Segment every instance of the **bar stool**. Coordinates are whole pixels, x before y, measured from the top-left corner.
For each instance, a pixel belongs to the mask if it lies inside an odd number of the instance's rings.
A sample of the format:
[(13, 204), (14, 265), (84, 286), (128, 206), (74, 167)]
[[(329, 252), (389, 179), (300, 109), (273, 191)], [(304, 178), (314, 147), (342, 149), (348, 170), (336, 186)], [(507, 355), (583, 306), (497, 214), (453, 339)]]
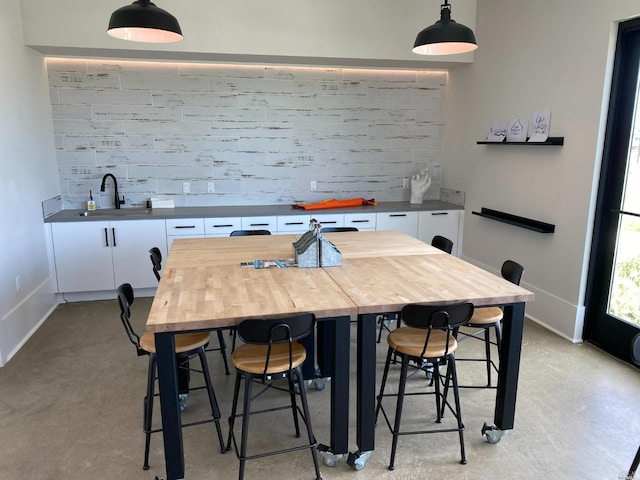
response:
[[(306, 358), (306, 350), (298, 341), (312, 333), (316, 317), (311, 312), (279, 318), (245, 320), (238, 326), (237, 334), (245, 343), (234, 350), (231, 357), (237, 372), (232, 405), (232, 411), (229, 420), (229, 434), (227, 450), (231, 449), (232, 442), (240, 462), (238, 479), (243, 480), (246, 461), (268, 456), (286, 453), (310, 448), (315, 470), (316, 480), (321, 480), (317, 457), (317, 444), (312, 429), (305, 388), (298, 388), (302, 407), (302, 412), (296, 402), (296, 395), (294, 381), (301, 386), (304, 381), (301, 366)], [(247, 451), (250, 417), (257, 414), (273, 412), (290, 408), (292, 413), (296, 437), (300, 437), (299, 414), (306, 427), (308, 436), (308, 443), (272, 451), (249, 455)], [(274, 383), (281, 379), (287, 379), (290, 405), (260, 410), (252, 412), (251, 407), (255, 399), (271, 388), (279, 389)], [(242, 431), (239, 449), (234, 432), (234, 424), (237, 417), (242, 417)], [(241, 414), (237, 414), (241, 383), (244, 378), (243, 410)], [(251, 388), (259, 382), (265, 386), (254, 395)]]
[[(473, 332), (466, 332), (461, 329), (459, 340), (473, 338), (484, 341), (485, 347), (485, 358), (458, 358), (458, 361), (476, 361), (485, 362), (487, 374), (487, 382), (486, 386), (465, 385), (460, 385), (460, 388), (496, 388), (492, 385), (491, 374), (492, 369), (498, 372), (498, 367), (491, 357), (491, 346), (496, 345), (498, 353), (498, 360), (500, 357), (501, 333), (501, 323), (504, 314), (502, 307), (480, 307), (475, 309), (472, 317), (466, 327), (477, 329)], [(521, 279), (524, 272), (524, 268), (516, 262), (511, 260), (506, 260), (503, 264), (501, 270), (502, 277), (516, 285), (520, 285)], [(492, 342), (490, 336), (491, 327), (495, 330), (496, 341)]]
[[(455, 358), (455, 353), (457, 346), (456, 336), (458, 328), (468, 322), (473, 313), (473, 303), (459, 303), (447, 305), (434, 305), (412, 304), (406, 305), (401, 312), (401, 320), (408, 326), (395, 329), (386, 337), (389, 347), (382, 379), (380, 393), (377, 398), (376, 421), (381, 411), (393, 437), (389, 470), (394, 470), (398, 438), (403, 435), (458, 432), (459, 438), (462, 464), (466, 464), (463, 432), (464, 428), (461, 412)], [(447, 407), (456, 419), (456, 426), (449, 427), (408, 430), (401, 430), (401, 419), (405, 395), (417, 396), (434, 395), (436, 404), (435, 421), (441, 423)], [(410, 360), (417, 370), (430, 369), (433, 373), (433, 390), (422, 381), (419, 387), (427, 390), (405, 393)], [(390, 368), (395, 355), (401, 363), (399, 383), (397, 393), (386, 394), (385, 389)], [(397, 398), (395, 417), (392, 423), (383, 406), (383, 400), (387, 397)], [(454, 407), (449, 402), (446, 396), (450, 387), (453, 391)], [(442, 374), (441, 367), (446, 367), (446, 373)]]
[[(230, 374), (226, 352), (226, 344), (223, 333), (224, 328), (214, 329), (217, 334), (219, 344), (219, 348), (210, 348), (205, 351), (220, 351), (222, 356), (226, 375), (230, 375)], [(162, 269), (162, 255), (160, 249), (157, 247), (152, 247), (149, 251), (150, 257), (152, 264), (153, 272), (159, 282), (161, 278), (160, 270)]]
[[(144, 401), (144, 413), (143, 428), (145, 435), (145, 448), (143, 470), (149, 470), (149, 455), (151, 434), (162, 431), (162, 429), (152, 429), (153, 406), (155, 394), (155, 381), (157, 377), (157, 358), (155, 346), (155, 337), (153, 333), (147, 332), (140, 337), (135, 333), (130, 321), (130, 308), (134, 301), (134, 295), (132, 285), (125, 283), (118, 287), (117, 292), (121, 314), (121, 320), (130, 341), (136, 348), (138, 356), (147, 355), (149, 359), (149, 363), (147, 383), (147, 391)], [(187, 368), (189, 360), (197, 356), (200, 360), (205, 386), (191, 389), (192, 390), (206, 389), (210, 403), (213, 419), (192, 422), (183, 424), (183, 427), (198, 425), (205, 423), (215, 422), (216, 429), (222, 454), (226, 451), (220, 425), (220, 412), (211, 381), (205, 353), (205, 348), (209, 341), (209, 333), (206, 332), (175, 334), (175, 352), (179, 370)]]
[[(449, 239), (445, 237), (440, 235), (435, 235), (432, 239), (431, 245), (436, 248), (440, 249), (446, 253), (451, 254), (453, 247), (453, 242)], [(380, 343), (383, 330), (391, 331), (387, 325), (386, 322), (394, 320), (397, 320), (397, 327), (400, 327), (400, 322), (398, 316), (382, 315), (378, 318), (379, 326), (379, 331), (377, 341), (377, 343)]]

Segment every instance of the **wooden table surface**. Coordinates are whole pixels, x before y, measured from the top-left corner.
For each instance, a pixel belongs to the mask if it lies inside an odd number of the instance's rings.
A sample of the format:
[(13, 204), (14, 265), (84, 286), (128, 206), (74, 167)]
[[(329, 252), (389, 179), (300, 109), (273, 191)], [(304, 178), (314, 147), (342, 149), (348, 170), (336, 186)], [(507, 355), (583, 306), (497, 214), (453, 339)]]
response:
[(477, 306), (513, 303), (533, 300), (534, 294), (497, 276), (461, 260), (454, 256), (442, 253), (442, 255), (411, 255), (344, 259), (341, 267), (324, 269), (357, 306), (359, 314), (399, 311), (407, 303), (441, 303), (470, 301)]
[(340, 267), (313, 268), (257, 269), (239, 266), (241, 262), (257, 259), (291, 258), (291, 244), (299, 235), (248, 236), (193, 239), (176, 239), (173, 244), (147, 321), (147, 330), (152, 332), (193, 330), (235, 325), (243, 319), (311, 311), (319, 317), (325, 317), (398, 311), (409, 302), (472, 301), (476, 306), (528, 301), (533, 299), (533, 293), (398, 231), (327, 233), (326, 237), (336, 244), (342, 253), (343, 261)]
[(248, 318), (259, 318), (305, 312), (313, 312), (318, 317), (351, 316), (355, 318), (356, 308), (345, 292), (321, 268), (285, 268), (257, 269), (250, 267), (242, 267), (236, 262), (232, 265), (227, 265), (175, 268), (164, 271), (147, 320), (147, 330), (154, 332), (205, 329), (235, 325)]
[[(252, 236), (175, 239), (165, 265), (163, 269), (226, 265), (234, 265), (257, 259), (287, 259), (293, 257), (292, 243), (298, 239), (301, 235), (258, 235)], [(388, 256), (443, 253), (443, 252), (415, 238), (397, 231), (366, 231), (364, 232), (340, 232), (328, 233), (324, 236), (336, 245), (344, 258), (364, 258), (384, 255)]]

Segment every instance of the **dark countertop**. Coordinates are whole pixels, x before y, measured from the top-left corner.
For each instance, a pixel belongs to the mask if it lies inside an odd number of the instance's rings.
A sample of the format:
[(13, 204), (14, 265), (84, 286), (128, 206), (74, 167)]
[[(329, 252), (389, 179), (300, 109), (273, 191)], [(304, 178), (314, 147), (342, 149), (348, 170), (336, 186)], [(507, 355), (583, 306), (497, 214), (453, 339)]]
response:
[(313, 214), (317, 212), (326, 213), (378, 213), (408, 211), (463, 210), (463, 206), (435, 200), (426, 200), (421, 204), (411, 204), (407, 201), (401, 202), (381, 202), (374, 206), (367, 206), (314, 210), (309, 211), (293, 207), (289, 205), (261, 205), (184, 207), (147, 209), (135, 208), (131, 209), (123, 208), (119, 210), (113, 209), (98, 209), (84, 216), (85, 210), (73, 209), (60, 211), (44, 219), (45, 223), (123, 220), (189, 218), (236, 217), (263, 216), (276, 216)]

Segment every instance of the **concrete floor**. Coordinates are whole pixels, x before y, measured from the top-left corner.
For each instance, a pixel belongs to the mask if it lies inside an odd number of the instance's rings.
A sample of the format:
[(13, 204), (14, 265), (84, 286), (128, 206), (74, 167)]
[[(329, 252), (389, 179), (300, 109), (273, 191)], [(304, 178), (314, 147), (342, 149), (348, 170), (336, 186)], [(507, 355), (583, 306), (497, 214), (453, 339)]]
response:
[[(480, 433), (484, 421), (492, 422), (494, 391), (470, 389), (461, 391), (468, 464), (460, 465), (457, 434), (401, 437), (395, 471), (389, 471), (390, 434), (381, 420), (377, 429), (376, 452), (358, 473), (341, 461), (333, 468), (320, 464), (323, 479), (386, 479), (407, 480), (433, 478), (478, 479), (482, 478), (580, 480), (623, 479), (640, 443), (640, 425), (637, 415), (640, 405), (640, 376), (636, 370), (587, 345), (574, 345), (527, 321), (523, 351), (515, 428), (496, 445), (488, 444)], [(116, 301), (62, 304), (0, 373), (0, 479), (58, 480), (115, 479), (152, 479), (165, 476), (161, 435), (153, 435), (149, 471), (143, 471), (142, 399), (144, 395), (147, 366), (147, 357), (138, 358), (121, 325)], [(237, 479), (238, 462), (233, 452), (220, 455), (212, 423), (184, 429), (186, 479)], [(313, 479), (309, 452), (291, 454), (248, 462), (246, 480)], [(208, 353), (213, 381), (224, 419), (223, 431), (226, 436), (233, 375), (225, 377), (218, 352)], [(308, 391), (318, 441), (328, 443), (329, 391)], [(477, 382), (482, 373), (479, 362), (459, 362), (461, 383)], [(202, 392), (193, 392), (184, 418), (206, 415), (206, 398)], [(137, 299), (132, 308), (138, 330), (142, 330), (151, 299)], [(281, 425), (277, 421), (252, 424), (255, 440), (272, 441), (269, 427)], [(467, 341), (457, 351), (460, 358), (479, 352), (481, 342)], [(350, 450), (356, 451), (355, 408), (351, 419)], [(387, 351), (384, 339), (379, 348), (379, 374)], [(355, 329), (352, 335), (352, 361), (355, 356)], [(406, 419), (410, 418), (415, 409), (406, 409)], [(355, 383), (351, 395), (355, 402)]]

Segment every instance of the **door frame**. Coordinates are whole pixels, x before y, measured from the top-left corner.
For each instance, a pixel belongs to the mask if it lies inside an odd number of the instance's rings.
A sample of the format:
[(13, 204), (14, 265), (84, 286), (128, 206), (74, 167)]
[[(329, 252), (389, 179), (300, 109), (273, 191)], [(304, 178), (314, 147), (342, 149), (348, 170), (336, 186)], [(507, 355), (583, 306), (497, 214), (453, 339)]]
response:
[[(585, 316), (583, 339), (594, 344), (624, 361), (631, 362), (630, 341), (640, 330), (638, 326), (621, 320), (613, 321), (605, 321), (614, 260), (619, 222), (619, 212), (621, 205), (629, 151), (636, 108), (636, 96), (638, 92), (638, 80), (640, 76), (640, 17), (619, 23), (613, 71), (609, 108), (605, 136), (595, 215), (586, 293)], [(629, 95), (633, 96), (634, 102), (628, 102)]]

